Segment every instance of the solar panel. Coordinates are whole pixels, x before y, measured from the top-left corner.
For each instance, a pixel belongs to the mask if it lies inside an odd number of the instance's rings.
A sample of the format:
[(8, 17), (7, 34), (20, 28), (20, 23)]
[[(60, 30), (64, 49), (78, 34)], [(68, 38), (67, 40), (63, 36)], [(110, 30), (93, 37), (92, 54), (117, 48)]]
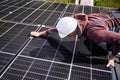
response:
[[(13, 27), (2, 36), (1, 36), (0, 40), (1, 38), (1, 43), (3, 46), (2, 45), (0, 50), (3, 51), (12, 53), (16, 53), (20, 48), (21, 47), (22, 47), (24, 43), (28, 40), (28, 36), (31, 30), (34, 30), (38, 27), (34, 26), (30, 26), (19, 24), (14, 24), (16, 25), (12, 26)], [(7, 27), (8, 23), (7, 23), (3, 25), (1, 25), (5, 28), (3, 28), (5, 31), (6, 28), (5, 27)], [(28, 28), (29, 26), (29, 30)], [(9, 25), (10, 27), (10, 24)], [(2, 27), (1, 28), (2, 30)]]
[[(72, 37), (67, 37), (61, 40), (56, 32), (50, 33), (50, 35), (37, 38), (32, 37), (29, 35), (31, 31), (42, 31), (55, 26), (59, 19), (60, 18), (65, 16), (69, 16), (76, 13), (84, 13), (88, 14), (93, 13), (103, 13), (113, 9), (111, 9), (103, 7), (98, 7), (90, 6), (78, 5), (59, 3), (50, 2), (33, 0), (1, 0), (0, 3), (0, 79), (3, 80), (7, 80), (5, 79), (12, 80), (103, 80), (112, 80), (112, 78), (119, 78), (119, 69), (118, 67), (112, 70), (109, 68), (105, 67), (108, 59), (106, 55), (107, 55), (107, 50), (104, 44), (96, 44), (93, 42), (89, 40), (84, 37), (80, 40), (76, 37), (78, 36)], [(119, 58), (117, 58), (116, 61), (119, 62)], [(118, 66), (120, 65), (116, 63), (117, 67)]]
[(2, 52), (0, 52), (0, 75), (4, 69), (9, 63), (14, 56), (15, 55), (5, 54)]
[(0, 31), (0, 35), (1, 35), (7, 31), (8, 29), (13, 28), (11, 27), (15, 24), (13, 23), (9, 23), (1, 22)]

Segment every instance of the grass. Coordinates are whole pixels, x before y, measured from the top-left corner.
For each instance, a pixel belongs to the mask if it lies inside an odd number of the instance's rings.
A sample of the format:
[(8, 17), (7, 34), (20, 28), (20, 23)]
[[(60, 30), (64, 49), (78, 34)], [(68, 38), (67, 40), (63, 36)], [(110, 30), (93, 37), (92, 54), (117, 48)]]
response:
[(96, 6), (100, 6), (109, 7), (120, 8), (120, 0), (96, 0), (95, 5)]
[[(96, 6), (102, 6), (107, 7), (120, 8), (120, 0), (94, 0), (95, 7)], [(66, 3), (75, 4), (75, 0), (47, 0), (50, 1), (55, 2), (59, 2)]]
[(49, 0), (47, 1), (57, 2), (68, 3), (69, 3), (68, 0)]

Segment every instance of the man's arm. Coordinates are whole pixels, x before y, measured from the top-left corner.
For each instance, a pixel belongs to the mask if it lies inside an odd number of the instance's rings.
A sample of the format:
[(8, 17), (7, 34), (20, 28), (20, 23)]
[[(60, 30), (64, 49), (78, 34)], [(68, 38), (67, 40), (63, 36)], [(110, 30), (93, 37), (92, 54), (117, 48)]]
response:
[(49, 29), (39, 32), (34, 31), (30, 32), (30, 35), (36, 37), (48, 35), (49, 32), (52, 31), (57, 31), (57, 29), (55, 28), (49, 28)]
[(112, 66), (113, 68), (115, 66), (114, 61), (115, 57), (120, 51), (120, 34), (115, 32), (109, 31), (107, 31), (98, 27), (94, 27), (94, 28), (88, 30), (87, 35), (89, 38), (98, 43), (98, 42), (102, 42), (111, 43), (115, 44), (115, 48), (112, 54), (109, 58), (109, 60), (107, 66), (108, 67)]
[(114, 61), (115, 57), (120, 51), (120, 39), (116, 41), (115, 45), (115, 49), (112, 53), (112, 54), (109, 58), (109, 60), (107, 66), (107, 67), (112, 66), (114, 67), (115, 66)]

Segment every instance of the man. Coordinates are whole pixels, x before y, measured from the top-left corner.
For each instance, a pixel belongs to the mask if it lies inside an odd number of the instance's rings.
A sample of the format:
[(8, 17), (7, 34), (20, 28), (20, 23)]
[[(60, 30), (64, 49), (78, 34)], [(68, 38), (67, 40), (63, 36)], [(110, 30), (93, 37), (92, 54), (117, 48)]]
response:
[[(31, 36), (35, 36), (37, 37), (49, 34), (50, 31), (58, 31), (58, 33), (60, 37), (61, 38), (65, 38), (63, 37), (69, 36), (69, 37), (73, 36), (77, 34), (79, 37), (84, 36), (92, 40), (97, 43), (106, 42), (106, 43), (110, 43), (114, 44), (115, 48), (110, 57), (108, 61), (108, 64), (105, 66), (110, 67), (110, 66), (114, 67), (115, 66), (114, 61), (115, 57), (120, 51), (120, 33), (119, 33), (112, 31), (106, 30), (112, 28), (116, 27), (114, 28), (119, 28), (120, 26), (120, 18), (112, 18), (112, 19), (101, 22), (98, 21), (105, 19), (106, 18), (110, 18), (112, 17), (108, 14), (91, 14), (87, 15), (82, 13), (77, 13), (79, 14), (76, 14), (70, 17), (64, 17), (60, 19), (55, 28), (51, 28), (41, 32), (37, 32), (33, 31), (29, 34), (31, 34)], [(88, 28), (90, 24), (94, 24), (94, 25), (91, 26), (93, 27)], [(96, 24), (93, 23), (95, 22), (97, 21), (100, 22)]]

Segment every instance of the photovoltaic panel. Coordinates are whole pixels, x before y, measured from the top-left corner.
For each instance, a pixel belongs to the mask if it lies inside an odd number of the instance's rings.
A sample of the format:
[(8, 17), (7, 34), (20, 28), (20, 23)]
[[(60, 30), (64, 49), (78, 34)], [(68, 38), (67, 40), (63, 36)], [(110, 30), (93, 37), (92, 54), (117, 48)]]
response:
[(5, 22), (1, 22), (0, 20), (0, 26)]
[(59, 5), (59, 3), (54, 3), (46, 10), (52, 10), (56, 9)]
[[(49, 76), (52, 76), (60, 78), (67, 79), (69, 71), (70, 66), (68, 65), (64, 65), (56, 63), (53, 63), (51, 67), (50, 71), (48, 75)], [(62, 70), (63, 73), (61, 73)], [(48, 76), (48, 80), (49, 80), (49, 78)]]
[(39, 8), (39, 9), (43, 9), (44, 10), (48, 8), (51, 4), (50, 2), (46, 2), (46, 3)]
[(13, 23), (8, 23), (2, 22), (0, 26), (0, 35), (1, 35), (5, 32), (11, 28), (13, 28), (11, 27), (15, 24)]
[(13, 5), (21, 1), (17, 0), (14, 0), (10, 2), (6, 5)]
[(0, 7), (3, 9), (0, 9), (1, 10), (0, 13), (0, 18), (2, 18), (4, 16), (9, 14), (16, 9), (18, 9), (16, 7), (12, 7), (6, 6), (8, 8)]
[(51, 11), (45, 11), (32, 23), (35, 24), (43, 24), (49, 17), (52, 13)]
[(6, 1), (8, 0), (5, 1), (1, 3), (0, 4), (2, 4), (2, 5), (10, 3), (10, 0)]
[(36, 2), (38, 3), (33, 6), (30, 8), (35, 8), (35, 9), (39, 7), (46, 2), (42, 1), (44, 2), (40, 1), (42, 2)]
[[(71, 78), (70, 80), (75, 80), (73, 79), (77, 80), (81, 79), (82, 80), (90, 80), (90, 77), (91, 75), (93, 80), (95, 79), (99, 79), (97, 78), (102, 79), (108, 80), (107, 79), (111, 80), (111, 77), (108, 76), (112, 74), (110, 73), (108, 73), (100, 71), (92, 70), (93, 72), (94, 73), (90, 74), (91, 70), (89, 69), (77, 67), (73, 66), (73, 69), (71, 75), (72, 73)], [(102, 77), (101, 78), (101, 76), (102, 76)]]
[[(12, 79), (10, 80), (15, 79), (22, 79), (22, 76), (24, 76), (25, 72), (30, 65), (30, 64), (32, 60), (33, 59), (21, 58), (21, 57), (17, 59), (11, 67), (6, 73), (7, 74), (3, 76), (3, 79)], [(22, 71), (21, 69), (22, 67)], [(16, 70), (16, 68), (17, 68), (17, 69)]]
[(93, 12), (91, 10), (93, 9), (89, 6), (84, 6), (84, 13), (87, 14), (91, 14)]
[(63, 16), (63, 17), (68, 16), (74, 15), (71, 13), (65, 13)]
[(17, 52), (27, 39), (26, 37), (16, 37), (15, 40), (17, 40), (21, 39), (22, 41), (18, 43), (13, 43), (16, 41), (12, 40), (14, 41), (11, 41), (11, 43), (5, 44), (7, 45), (3, 47), (2, 50), (3, 51), (13, 53), (15, 53), (13, 54), (17, 53)]
[[(6, 20), (10, 20), (16, 17), (17, 16), (22, 12), (26, 10), (23, 8), (21, 8), (19, 9), (5, 17), (5, 18), (2, 19)], [(15, 16), (15, 17), (14, 17), (14, 16)]]
[(69, 5), (66, 11), (66, 12), (73, 13), (75, 9), (76, 6), (74, 5)]
[[(58, 54), (57, 52), (56, 59), (62, 60), (60, 61), (63, 62), (61, 61), (71, 63), (73, 54), (74, 54), (75, 41), (75, 37), (70, 37), (72, 38), (66, 38), (62, 40), (60, 45), (58, 49)], [(57, 55), (62, 55), (62, 57), (60, 57)]]
[[(111, 80), (111, 77), (108, 77), (112, 74), (110, 73), (105, 72), (94, 70), (93, 71), (93, 79), (97, 79), (97, 78), (104, 79), (108, 80), (107, 79)], [(102, 77), (103, 78), (101, 78), (101, 77)]]
[[(32, 41), (22, 53), (22, 55), (26, 55), (32, 57), (36, 57), (48, 60), (52, 60), (64, 62), (71, 62), (73, 47), (74, 47), (74, 39), (73, 40), (73, 41), (68, 42), (66, 41), (62, 42), (60, 46), (60, 42), (58, 38), (55, 38), (55, 36), (57, 37), (55, 34), (56, 33), (52, 33), (54, 34), (54, 37), (52, 36), (50, 36), (47, 38), (48, 42), (45, 42), (47, 41), (43, 39), (38, 39), (32, 40)], [(69, 43), (72, 43), (73, 43), (73, 44), (70, 44), (73, 46), (71, 47), (65, 46), (65, 44), (68, 45), (70, 45)], [(56, 49), (58, 49), (60, 50), (56, 52)], [(71, 52), (69, 51), (70, 49), (71, 51)], [(40, 42), (38, 41), (40, 40)], [(38, 43), (40, 44), (37, 44)]]
[(83, 13), (84, 8), (83, 10), (83, 8), (84, 6), (79, 5), (75, 7), (75, 11), (73, 12), (78, 13)]
[(73, 79), (77, 80), (81, 79), (82, 80), (89, 80), (90, 76), (90, 71), (91, 70), (87, 69), (76, 67), (73, 66), (73, 69), (71, 73), (72, 74), (70, 80), (75, 80)]
[(5, 45), (6, 44), (10, 41), (8, 40), (12, 40), (10, 39), (14, 36), (10, 35), (5, 35), (1, 37), (0, 40), (1, 46), (0, 44), (0, 49), (2, 49)]
[(0, 74), (1, 74), (3, 70), (8, 64), (14, 56), (15, 55), (5, 54), (1, 52), (0, 53)]
[[(107, 80), (112, 80), (112, 78), (116, 78), (115, 76), (119, 77), (119, 68), (116, 68), (111, 71), (109, 68), (106, 68), (107, 60), (108, 60), (107, 55), (107, 50), (105, 46), (105, 44), (96, 44), (93, 42), (84, 37), (80, 40), (76, 37), (78, 36), (72, 37), (67, 37), (63, 39), (60, 39), (57, 32), (50, 32), (48, 36), (42, 36), (37, 38), (30, 36), (30, 32), (33, 31), (42, 31), (47, 29), (51, 27), (55, 27), (56, 23), (58, 22), (59, 18), (66, 16), (71, 16), (72, 14), (79, 13), (84, 13), (88, 14), (93, 13), (104, 13), (110, 10), (110, 8), (79, 5), (68, 4), (60, 3), (55, 3), (43, 1), (31, 0), (8, 0), (4, 1), (0, 1), (0, 31), (1, 29), (0, 36), (0, 70), (1, 68), (0, 80), (7, 80), (5, 79), (14, 80), (102, 80), (100, 79)], [(119, 62), (119, 58), (115, 61)], [(115, 72), (116, 69), (116, 74)], [(112, 76), (110, 75), (113, 74)]]
[[(56, 49), (53, 48), (53, 47), (50, 45), (50, 43), (47, 42), (46, 39), (33, 39), (30, 44), (26, 48), (22, 53), (23, 55), (26, 55), (31, 57), (36, 57), (37, 58), (38, 57), (38, 58), (43, 58), (44, 59), (45, 58), (45, 59), (49, 59), (50, 56), (50, 59), (53, 59), (53, 57), (55, 56), (55, 53), (56, 53)], [(57, 47), (58, 45), (56, 45)], [(38, 44), (38, 43), (40, 43)], [(44, 29), (43, 29), (44, 30)], [(40, 42), (39, 42), (40, 41)], [(43, 55), (44, 54), (44, 55)]]
[(120, 79), (120, 74), (119, 70), (120, 64), (120, 55), (117, 55), (116, 59), (115, 60), (116, 63), (115, 64), (117, 67), (114, 69), (113, 70), (114, 73), (112, 74), (115, 75), (113, 79)]
[(53, 26), (53, 28), (55, 24), (59, 17), (60, 17), (61, 13), (62, 12), (54, 12), (50, 15), (49, 19), (42, 25), (46, 25)]
[(26, 10), (21, 14), (14, 18), (13, 21), (16, 21), (20, 22), (31, 13), (35, 10), (29, 9), (27, 10)]
[(41, 49), (41, 48), (45, 42), (47, 40), (43, 39), (33, 39), (31, 42), (21, 54), (24, 55), (32, 57), (36, 57), (37, 54), (39, 54), (39, 52)]
[(31, 23), (35, 21), (35, 18), (36, 20), (38, 16), (40, 16), (43, 11), (44, 10), (38, 10), (36, 11), (23, 21), (23, 22), (27, 23)]
[(33, 2), (30, 2), (26, 5), (22, 7), (28, 8), (36, 4), (38, 2), (36, 1), (31, 1)]
[(92, 7), (92, 13), (100, 13), (100, 8), (96, 7)]
[[(47, 59), (48, 60), (52, 60), (54, 58), (56, 51), (53, 47), (49, 46), (49, 43), (46, 42), (42, 48), (37, 55), (38, 58)], [(31, 52), (31, 54), (32, 54), (32, 53)], [(43, 54), (44, 54), (44, 55), (43, 56)]]
[(105, 13), (109, 11), (109, 9), (105, 7), (100, 7), (100, 11), (101, 13)]
[(30, 1), (28, 0), (22, 0), (22, 1), (18, 3), (15, 5), (14, 6), (20, 7), (24, 5), (28, 2)]
[(57, 7), (56, 11), (63, 11), (66, 6), (66, 4), (61, 4)]
[(16, 9), (18, 8), (14, 7), (10, 7), (8, 8), (3, 10), (2, 12), (8, 12), (9, 13), (15, 10)]
[[(38, 27), (34, 26), (30, 26), (18, 24), (16, 26), (15, 24), (12, 28), (12, 29), (9, 30), (5, 35), (1, 36), (0, 40), (1, 44), (1, 49), (0, 50), (3, 51), (12, 53), (16, 54), (20, 48), (22, 45), (23, 47), (23, 45), (25, 42), (26, 40), (27, 42), (28, 36), (31, 30), (34, 30)], [(7, 23), (6, 24), (2, 25), (6, 27), (7, 25), (11, 26)], [(26, 28), (29, 27), (29, 28), (27, 31)], [(5, 29), (1, 27), (1, 29), (4, 29), (5, 31)], [(7, 37), (7, 41), (6, 39)]]
[(0, 11), (1, 11), (9, 7), (9, 6), (0, 5)]
[[(64, 65), (56, 63), (52, 64), (51, 62), (44, 61), (32, 59), (33, 58), (18, 57), (16, 60), (7, 71), (3, 77), (3, 79), (24, 79), (22, 80), (31, 79), (40, 79), (42, 80), (47, 79), (49, 80), (50, 78), (57, 79), (66, 79), (68, 75), (69, 71), (69, 65)], [(61, 73), (61, 71), (63, 72), (65, 73)], [(50, 73), (49, 71), (50, 69)]]

